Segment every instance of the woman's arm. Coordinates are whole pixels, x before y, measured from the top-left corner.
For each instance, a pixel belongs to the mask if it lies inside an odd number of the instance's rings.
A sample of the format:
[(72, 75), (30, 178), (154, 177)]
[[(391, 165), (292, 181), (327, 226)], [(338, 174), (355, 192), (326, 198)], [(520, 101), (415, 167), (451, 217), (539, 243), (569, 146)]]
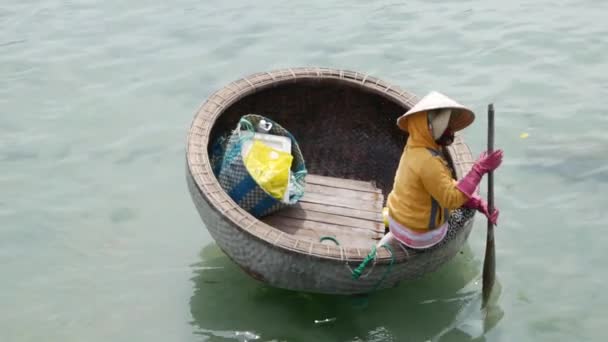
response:
[(450, 171), (441, 157), (430, 157), (424, 161), (420, 170), (419, 170), (422, 181), (425, 188), (431, 195), (443, 208), (454, 209), (461, 207), (469, 198), (461, 191), (456, 187), (457, 183), (452, 177)]

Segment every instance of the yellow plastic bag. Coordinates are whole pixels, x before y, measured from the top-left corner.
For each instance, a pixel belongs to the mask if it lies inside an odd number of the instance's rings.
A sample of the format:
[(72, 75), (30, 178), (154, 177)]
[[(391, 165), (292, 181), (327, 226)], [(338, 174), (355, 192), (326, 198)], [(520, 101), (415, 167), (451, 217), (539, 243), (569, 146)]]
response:
[(263, 143), (258, 140), (254, 140), (250, 149), (244, 161), (245, 166), (252, 177), (258, 185), (273, 197), (277, 199), (282, 200), (288, 187), (291, 166), (293, 158), (291, 154), (273, 148)]

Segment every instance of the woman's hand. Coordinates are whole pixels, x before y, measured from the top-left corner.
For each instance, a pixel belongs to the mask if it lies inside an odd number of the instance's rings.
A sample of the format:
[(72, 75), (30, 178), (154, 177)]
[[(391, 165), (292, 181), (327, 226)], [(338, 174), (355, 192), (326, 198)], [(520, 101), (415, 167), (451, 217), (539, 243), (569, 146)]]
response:
[(483, 152), (475, 163), (473, 168), (481, 174), (485, 174), (496, 169), (501, 165), (503, 157), (503, 151), (500, 149), (498, 149), (489, 154), (485, 151)]
[(462, 192), (467, 195), (468, 198), (472, 198), (476, 189), (481, 181), (482, 177), (487, 173), (496, 169), (501, 165), (503, 156), (503, 151), (499, 149), (489, 154), (487, 152), (483, 152), (471, 169), (457, 184), (457, 188)]
[(489, 219), (492, 224), (497, 225), (498, 218), (499, 214), (498, 208), (494, 208), (494, 210), (490, 215), (488, 207), (487, 202), (478, 196), (475, 193), (465, 205), (465, 207), (472, 208), (477, 210), (485, 215)]

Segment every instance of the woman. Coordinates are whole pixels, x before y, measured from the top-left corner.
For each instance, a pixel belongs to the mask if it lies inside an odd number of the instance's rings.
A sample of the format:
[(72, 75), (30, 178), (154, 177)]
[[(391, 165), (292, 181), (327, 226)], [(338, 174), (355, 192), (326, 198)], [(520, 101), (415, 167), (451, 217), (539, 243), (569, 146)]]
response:
[(431, 92), (406, 113), (398, 119), (397, 123), (400, 128), (409, 134), (408, 139), (397, 170), (393, 189), (388, 198), (388, 214), (389, 232), (378, 245), (385, 243), (394, 238), (408, 247), (418, 249), (428, 248), (437, 244), (445, 237), (448, 230), (448, 220), (451, 210), (463, 207), (483, 212), (495, 225), (498, 217), (498, 209), (490, 215), (485, 201), (479, 197), (476, 190), (484, 174), (497, 168), (502, 162), (503, 152), (498, 150), (490, 154), (483, 153), (473, 166), (469, 173), (458, 182), (453, 179), (448, 165), (441, 152), (441, 147), (450, 145), (454, 138), (454, 132), (464, 129), (474, 121), (474, 115), (471, 110), (437, 92)]

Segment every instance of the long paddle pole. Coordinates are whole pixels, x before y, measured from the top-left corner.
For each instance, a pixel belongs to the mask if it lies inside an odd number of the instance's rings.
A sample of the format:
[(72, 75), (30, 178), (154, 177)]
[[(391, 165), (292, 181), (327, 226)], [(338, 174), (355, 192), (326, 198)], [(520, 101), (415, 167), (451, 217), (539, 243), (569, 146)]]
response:
[[(482, 309), (486, 306), (490, 296), (495, 280), (495, 253), (494, 230), (494, 226), (488, 217), (487, 228), (487, 233), (486, 246), (482, 279)], [(492, 153), (494, 149), (494, 108), (493, 104), (488, 104), (488, 137), (487, 146), (488, 154)], [(494, 210), (494, 178), (493, 171), (488, 172), (488, 193), (487, 200), (489, 213), (492, 214)]]

